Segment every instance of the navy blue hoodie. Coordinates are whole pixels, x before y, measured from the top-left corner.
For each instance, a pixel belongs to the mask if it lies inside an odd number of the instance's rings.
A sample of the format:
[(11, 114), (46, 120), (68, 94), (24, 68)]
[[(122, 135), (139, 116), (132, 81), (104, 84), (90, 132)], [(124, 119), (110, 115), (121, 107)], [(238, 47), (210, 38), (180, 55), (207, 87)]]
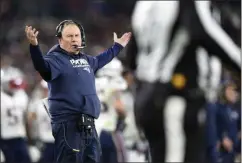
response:
[(116, 42), (113, 46), (101, 54), (95, 57), (80, 53), (75, 55), (76, 54), (69, 54), (58, 45), (51, 48), (47, 55), (43, 56), (39, 47), (40, 46), (36, 46), (30, 45), (30, 51), (32, 60), (35, 68), (40, 74), (44, 80), (48, 82), (49, 94), (49, 110), (51, 115), (51, 119), (53, 123), (57, 123), (76, 119), (81, 113), (89, 115), (95, 118), (98, 118), (100, 113), (100, 102), (96, 93), (95, 80), (94, 73), (112, 60), (124, 47)]

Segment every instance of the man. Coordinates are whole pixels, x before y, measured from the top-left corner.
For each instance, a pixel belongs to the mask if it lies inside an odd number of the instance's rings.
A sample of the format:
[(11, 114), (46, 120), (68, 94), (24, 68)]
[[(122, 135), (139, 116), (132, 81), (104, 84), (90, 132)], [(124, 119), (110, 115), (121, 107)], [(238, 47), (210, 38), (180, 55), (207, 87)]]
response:
[[(137, 1), (131, 20), (135, 38), (127, 57), (127, 62), (128, 67), (135, 71), (136, 76), (138, 80), (135, 101), (135, 115), (138, 126), (142, 128), (146, 137), (149, 142), (153, 162), (204, 162), (204, 154), (205, 150), (204, 141), (204, 116), (202, 119), (202, 108), (205, 103), (204, 94), (200, 87), (200, 74), (199, 69), (206, 71), (206, 75), (202, 78), (207, 82), (211, 74), (217, 75), (215, 82), (219, 81), (219, 75), (215, 74), (221, 72), (221, 66), (219, 59), (238, 72), (241, 71), (240, 62), (241, 64), (240, 50), (228, 35), (214, 19), (210, 11), (211, 1), (203, 1), (182, 0), (178, 1)], [(208, 56), (208, 60), (204, 60), (207, 65), (199, 65), (202, 61), (196, 58), (196, 53), (200, 53), (197, 57), (201, 57), (201, 48), (207, 52)], [(210, 87), (210, 80), (204, 87)], [(212, 58), (211, 55), (215, 55), (218, 58)], [(210, 73), (212, 71), (216, 72)]]
[(131, 33), (126, 33), (119, 39), (114, 32), (114, 45), (106, 51), (99, 55), (94, 57), (81, 53), (80, 49), (86, 46), (84, 31), (83, 27), (79, 24), (71, 20), (65, 20), (58, 25), (56, 29), (56, 35), (58, 38), (58, 44), (51, 48), (47, 55), (43, 57), (37, 41), (38, 31), (30, 26), (26, 26), (25, 32), (30, 44), (30, 51), (35, 69), (40, 73), (44, 80), (48, 82), (49, 92), (49, 110), (51, 117), (53, 135), (55, 139), (56, 157), (56, 162), (99, 162), (100, 158), (100, 146), (94, 123), (94, 119), (98, 118), (100, 111), (100, 102), (97, 96), (95, 87), (94, 74), (95, 72), (113, 59), (127, 44), (131, 36)]
[[(29, 163), (30, 159), (27, 142), (26, 141), (26, 135), (25, 116), (27, 108), (28, 101), (28, 97), (23, 87), (23, 79), (18, 77), (16, 78), (12, 76), (8, 78), (8, 74), (2, 76), (1, 83), (1, 129), (0, 148), (4, 155), (6, 163), (18, 163), (16, 162), (25, 163)], [(2, 73), (6, 74), (3, 71)]]

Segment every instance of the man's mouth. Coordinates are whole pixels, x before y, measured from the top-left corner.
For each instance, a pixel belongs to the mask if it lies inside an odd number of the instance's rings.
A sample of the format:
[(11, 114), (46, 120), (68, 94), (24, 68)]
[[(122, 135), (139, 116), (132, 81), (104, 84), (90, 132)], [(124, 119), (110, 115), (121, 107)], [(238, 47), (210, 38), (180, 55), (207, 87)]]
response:
[(82, 49), (81, 48), (81, 46), (77, 45), (72, 45), (72, 47), (78, 50)]

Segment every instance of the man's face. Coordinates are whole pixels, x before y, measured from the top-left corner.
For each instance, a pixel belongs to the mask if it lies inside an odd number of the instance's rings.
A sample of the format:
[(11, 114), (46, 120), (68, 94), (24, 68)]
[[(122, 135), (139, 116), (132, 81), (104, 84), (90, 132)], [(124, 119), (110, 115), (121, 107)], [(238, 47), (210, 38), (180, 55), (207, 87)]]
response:
[(62, 49), (63, 49), (70, 53), (75, 53), (76, 55), (79, 51), (74, 47), (75, 45), (80, 46), (81, 46), (82, 42), (81, 38), (81, 34), (80, 30), (78, 26), (74, 24), (67, 24), (69, 25), (65, 25), (62, 31), (62, 36), (59, 40), (59, 43)]
[(228, 86), (225, 91), (225, 95), (227, 99), (230, 103), (235, 103), (237, 101), (238, 97), (238, 92), (236, 91), (236, 87), (234, 86)]

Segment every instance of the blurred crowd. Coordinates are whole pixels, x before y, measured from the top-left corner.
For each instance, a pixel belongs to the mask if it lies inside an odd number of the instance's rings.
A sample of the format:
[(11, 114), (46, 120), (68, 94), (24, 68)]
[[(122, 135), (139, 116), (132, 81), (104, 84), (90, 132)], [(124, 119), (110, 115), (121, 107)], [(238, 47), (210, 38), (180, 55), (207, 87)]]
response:
[[(53, 159), (53, 138), (51, 133), (50, 122), (46, 100), (48, 93), (47, 84), (41, 78), (34, 68), (29, 53), (29, 46), (26, 40), (24, 31), (25, 25), (31, 25), (37, 28), (40, 32), (39, 36), (40, 44), (43, 53), (47, 53), (52, 46), (57, 43), (57, 39), (54, 37), (56, 25), (64, 19), (73, 19), (81, 23), (84, 27), (87, 40), (87, 47), (84, 52), (91, 55), (96, 55), (102, 52), (113, 43), (113, 32), (120, 34), (131, 30), (130, 19), (130, 13), (133, 3), (119, 6), (118, 2), (113, 4), (109, 1), (95, 0), (40, 0), (1, 0), (0, 5), (0, 46), (1, 64), (1, 105), (5, 102), (11, 107), (12, 103), (18, 107), (18, 111), (7, 108), (1, 108), (1, 139), (7, 138), (23, 138), (27, 140), (27, 148), (31, 162), (45, 162)], [(134, 73), (124, 67), (119, 59), (114, 59), (111, 63), (107, 65), (96, 74), (96, 84), (97, 90), (102, 106), (102, 111), (100, 117), (96, 122), (98, 132), (100, 136), (103, 155), (107, 162), (111, 160), (109, 155), (115, 150), (115, 141), (119, 136), (120, 133), (125, 141), (116, 154), (119, 161), (142, 162), (149, 160), (148, 145), (142, 133), (136, 127), (133, 113), (134, 97), (133, 93), (136, 87)], [(236, 159), (239, 159), (240, 148), (241, 134), (240, 128), (241, 124), (240, 119), (241, 119), (240, 92), (241, 82), (239, 78), (234, 76), (234, 73), (225, 67), (223, 67), (223, 78), (221, 82), (221, 89), (219, 93), (219, 99), (217, 103), (212, 103), (207, 106), (208, 112), (208, 120), (210, 124), (214, 124), (215, 128), (207, 128), (210, 130), (206, 136), (211, 139), (219, 137), (224, 141), (217, 143), (217, 149), (208, 149), (213, 150), (221, 149), (223, 154), (227, 151), (231, 152), (236, 150)], [(228, 116), (224, 111), (219, 111), (213, 114), (214, 109), (225, 108), (226, 112), (233, 112), (233, 117), (235, 121), (228, 124), (221, 119)], [(226, 134), (222, 133), (223, 127), (219, 128), (217, 133), (212, 133), (220, 122), (230, 126)], [(114, 145), (107, 142), (109, 132), (119, 131), (110, 137), (114, 140)], [(10, 122), (14, 124), (18, 122), (20, 126), (20, 130), (8, 126)], [(219, 157), (215, 151), (209, 151), (211, 158)], [(0, 148), (6, 148), (11, 144), (4, 144), (0, 141)], [(12, 99), (4, 96), (2, 92), (4, 92), (11, 95)], [(120, 53), (120, 59), (126, 53), (126, 49)], [(6, 155), (1, 154), (1, 162), (5, 160)], [(15, 121), (14, 116), (23, 116)], [(216, 117), (220, 120), (215, 122)], [(229, 103), (229, 107), (224, 106)], [(236, 147), (232, 146), (236, 143)], [(130, 151), (127, 153), (123, 151)]]
[(57, 43), (57, 39), (55, 37), (55, 29), (59, 22), (64, 19), (73, 19), (79, 22), (84, 26), (87, 39), (87, 47), (85, 50), (86, 53), (92, 55), (97, 55), (112, 44), (113, 31), (119, 34), (129, 30), (129, 18), (119, 14), (115, 14), (111, 7), (108, 7), (104, 2), (100, 1), (75, 0), (69, 1), (27, 1), (24, 3), (17, 0), (5, 1), (5, 0), (0, 3), (2, 9), (0, 15), (1, 21), (0, 32), (1, 30), (0, 39), (0, 50), (2, 64), (1, 65), (2, 67), (7, 64), (11, 64), (19, 68), (23, 71), (28, 82), (27, 91), (29, 95), (40, 79), (40, 78), (34, 69), (29, 54), (28, 44), (26, 40), (24, 31), (25, 25), (31, 25), (36, 27), (40, 32), (39, 36), (40, 42), (40, 46), (45, 54), (53, 45)]

